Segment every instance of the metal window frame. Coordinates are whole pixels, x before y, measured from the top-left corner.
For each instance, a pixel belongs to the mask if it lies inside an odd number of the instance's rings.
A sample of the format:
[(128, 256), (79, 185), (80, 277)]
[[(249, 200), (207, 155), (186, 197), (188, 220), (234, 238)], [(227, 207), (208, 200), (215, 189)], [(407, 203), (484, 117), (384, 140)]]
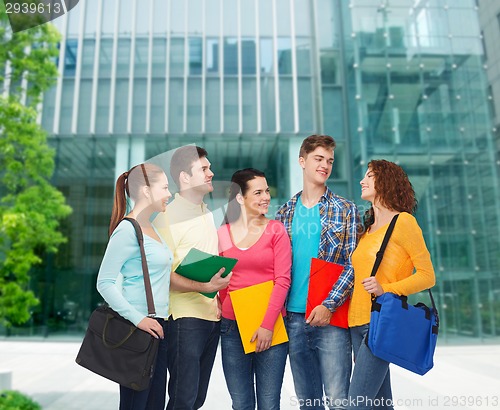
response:
[(243, 112), (242, 81), (242, 46), (241, 23), (241, 0), (237, 0), (236, 7), (238, 24), (237, 25), (237, 72), (238, 80), (237, 78), (238, 88), (238, 133), (242, 135), (243, 129)]
[(261, 64), (260, 59), (260, 31), (259, 22), (260, 24), (259, 15), (260, 10), (259, 5), (259, 0), (255, 0), (255, 10), (256, 14), (255, 23), (255, 31), (256, 53), (256, 97), (257, 119), (257, 132), (258, 134), (262, 133), (262, 107), (261, 84), (261, 77), (260, 68)]
[(85, 29), (85, 24), (87, 8), (85, 7), (81, 9), (80, 20), (80, 24), (78, 38), (78, 47), (76, 69), (75, 76), (72, 117), (70, 129), (72, 134), (76, 136), (77, 132), (79, 107), (80, 86), (82, 66), (83, 44), (84, 35)]
[(223, 19), (224, 15), (223, 10), (223, 0), (219, 0), (219, 18), (220, 22), (219, 41), (219, 68), (220, 102), (220, 133), (223, 134), (225, 126), (224, 125), (224, 30)]
[(272, 0), (272, 6), (273, 14), (272, 18), (273, 22), (273, 69), (274, 77), (275, 99), (275, 120), (276, 118), (275, 130), (276, 134), (281, 132), (280, 105), (280, 92), (279, 81), (278, 62), (278, 58), (277, 51), (278, 53), (277, 24), (277, 17), (276, 0)]
[(166, 135), (169, 131), (169, 114), (170, 116), (169, 106), (170, 98), (169, 100), (170, 70), (170, 60), (171, 42), (171, 38), (170, 34), (171, 30), (169, 29), (171, 25), (170, 22), (171, 14), (171, 4), (170, 0), (165, 0), (167, 3), (167, 11), (166, 22), (167, 26), (166, 35), (166, 56), (165, 79), (165, 100), (164, 123), (164, 131)]
[(59, 62), (58, 67), (58, 76), (56, 84), (56, 94), (55, 99), (54, 112), (53, 125), (52, 130), (54, 134), (59, 134), (60, 128), (60, 124), (62, 93), (62, 87), (64, 76), (65, 61), (67, 38), (68, 22), (69, 18), (66, 13), (63, 17), (62, 36), (60, 46)]
[(112, 62), (111, 72), (110, 97), (109, 106), (110, 104), (110, 113), (108, 125), (108, 133), (113, 135), (114, 131), (114, 122), (115, 106), (116, 92), (117, 70), (117, 62), (118, 40), (118, 36), (120, 16), (121, 7), (120, 6), (119, 0), (115, 0), (116, 13), (114, 30), (113, 39)]
[(185, 10), (184, 11), (184, 52), (183, 87), (183, 124), (182, 129), (184, 134), (188, 133), (187, 132), (187, 105), (188, 87), (189, 65), (189, 57), (188, 24), (188, 0), (184, 0), (184, 6)]
[[(132, 16), (131, 46), (130, 50), (129, 63), (129, 85), (128, 96), (127, 119), (127, 126), (126, 131), (128, 135), (132, 134), (132, 116), (133, 108), (134, 86), (134, 82), (135, 66), (134, 62), (136, 42), (136, 13), (134, 12)], [(135, 12), (137, 9), (137, 0), (132, 0), (132, 8)]]
[(92, 84), (91, 107), (90, 130), (90, 135), (95, 135), (96, 116), (97, 106), (97, 97), (99, 77), (99, 72), (100, 58), (99, 60), (101, 46), (102, 26), (103, 0), (97, 0), (97, 11), (96, 34), (96, 38), (94, 54), (94, 60), (93, 75)]
[(148, 41), (148, 59), (146, 91), (146, 108), (145, 117), (146, 115), (145, 132), (146, 134), (150, 134), (151, 130), (151, 108), (152, 86), (152, 71), (153, 49), (153, 38), (154, 12), (155, 4), (154, 0), (150, 0), (149, 26)]
[(290, 6), (291, 33), (291, 48), (292, 70), (292, 82), (293, 104), (294, 128), (294, 133), (298, 133), (300, 129), (300, 123), (298, 103), (298, 80), (297, 71), (296, 40), (295, 17), (295, 11), (294, 0), (289, 0)]

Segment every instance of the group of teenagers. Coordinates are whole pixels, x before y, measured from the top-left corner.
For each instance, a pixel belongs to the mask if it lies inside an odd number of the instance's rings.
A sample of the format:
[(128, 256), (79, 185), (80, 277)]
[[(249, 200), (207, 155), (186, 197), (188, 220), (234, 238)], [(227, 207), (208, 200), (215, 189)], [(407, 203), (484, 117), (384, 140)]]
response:
[[(203, 198), (213, 190), (211, 165), (203, 148), (192, 146), (178, 147), (171, 159), (170, 174), (179, 191), (170, 203), (169, 182), (163, 168), (149, 163), (139, 164), (118, 177), (109, 232), (110, 238), (97, 278), (97, 289), (111, 307), (139, 328), (160, 339), (157, 361), (150, 387), (141, 392), (120, 385), (120, 409), (198, 410), (205, 402), (211, 374), (220, 338), (223, 370), (233, 409), (279, 409), (282, 384), (288, 355), (299, 409), (371, 409), (373, 403), (380, 404), (375, 408), (392, 408), (389, 363), (374, 356), (364, 341), (369, 327), (372, 295), (378, 296), (385, 292), (407, 295), (432, 287), (435, 281), (434, 269), (421, 230), (413, 215), (418, 201), (405, 171), (397, 164), (384, 160), (371, 160), (361, 182), (361, 198), (371, 203), (362, 223), (354, 203), (337, 195), (326, 185), (334, 162), (335, 140), (328, 135), (310, 135), (301, 144), (298, 162), (303, 174), (303, 189), (280, 207), (273, 219), (266, 216), (270, 203), (270, 190), (264, 173), (251, 167), (233, 173), (223, 225), (218, 228)], [(251, 339), (255, 343), (255, 353), (245, 354), (231, 301), (231, 291), (272, 280), (274, 285), (264, 318)], [(239, 260), (231, 272), (218, 271), (208, 282), (196, 282), (176, 273), (176, 268), (192, 248)], [(344, 266), (341, 274), (324, 301), (305, 315), (312, 257)], [(132, 223), (121, 222), (124, 216), (136, 219), (141, 226), (157, 317), (148, 317), (139, 246)], [(376, 277), (370, 276), (374, 261), (390, 222), (397, 213), (399, 217)], [(350, 298), (347, 329), (330, 325), (331, 315)], [(289, 342), (271, 346), (274, 326), (279, 315), (283, 315)], [(133, 201), (133, 209), (127, 213), (128, 197)], [(214, 299), (202, 294), (209, 292), (219, 292)], [(168, 403), (166, 398), (168, 372)]]

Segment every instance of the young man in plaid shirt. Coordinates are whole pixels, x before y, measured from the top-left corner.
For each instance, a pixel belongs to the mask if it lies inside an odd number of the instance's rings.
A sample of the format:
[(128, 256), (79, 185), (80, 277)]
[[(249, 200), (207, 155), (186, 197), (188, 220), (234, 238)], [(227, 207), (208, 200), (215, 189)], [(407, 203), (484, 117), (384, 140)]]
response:
[[(351, 202), (333, 193), (326, 185), (333, 167), (335, 142), (332, 137), (325, 135), (311, 135), (304, 140), (300, 148), (299, 163), (303, 171), (303, 189), (278, 209), (276, 216), (286, 227), (292, 243), (292, 282), (288, 298), (286, 323), (289, 339), (289, 351), (290, 361), (297, 399), (300, 409), (324, 409), (325, 405), (331, 409), (345, 408), (347, 400), (352, 361), (349, 330), (330, 325), (331, 314), (350, 297), (354, 278), (351, 257), (357, 243), (359, 216), (356, 206)], [(326, 299), (319, 305), (314, 307), (309, 317), (305, 317), (311, 258), (314, 257), (345, 266), (343, 270)]]

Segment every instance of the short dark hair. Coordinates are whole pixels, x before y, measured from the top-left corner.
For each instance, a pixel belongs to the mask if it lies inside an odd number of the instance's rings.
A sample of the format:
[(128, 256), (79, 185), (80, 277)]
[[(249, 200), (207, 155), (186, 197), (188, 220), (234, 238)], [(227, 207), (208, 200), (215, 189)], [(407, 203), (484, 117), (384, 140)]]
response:
[(189, 145), (187, 146), (183, 146), (177, 149), (174, 153), (171, 159), (170, 168), (170, 173), (172, 178), (179, 189), (180, 189), (180, 176), (181, 172), (186, 172), (191, 176), (191, 169), (194, 163), (198, 160), (208, 155), (207, 151), (203, 148), (196, 146)]
[(302, 143), (299, 153), (299, 157), (306, 157), (309, 153), (314, 151), (317, 147), (322, 147), (329, 150), (334, 150), (336, 146), (336, 142), (331, 136), (325, 135), (320, 135), (314, 134), (306, 138)]

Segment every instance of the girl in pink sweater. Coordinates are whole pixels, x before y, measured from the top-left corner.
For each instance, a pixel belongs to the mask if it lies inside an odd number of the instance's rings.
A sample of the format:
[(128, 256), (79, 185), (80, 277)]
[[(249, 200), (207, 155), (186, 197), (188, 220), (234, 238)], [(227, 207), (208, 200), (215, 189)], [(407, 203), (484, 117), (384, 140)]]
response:
[[(269, 188), (263, 172), (249, 168), (235, 172), (232, 176), (230, 194), (225, 224), (218, 229), (220, 255), (238, 259), (228, 287), (219, 293), (222, 309), (221, 338), (223, 368), (227, 385), (233, 402), (232, 409), (255, 409), (256, 400), (259, 409), (280, 409), (280, 396), (288, 348), (288, 343), (271, 346), (274, 324), (279, 315), (285, 313), (284, 304), (290, 284), (291, 254), (290, 241), (284, 226), (280, 222), (266, 218), (270, 200)], [(274, 280), (274, 286), (266, 314), (259, 328), (255, 330), (252, 341), (256, 341), (256, 353), (245, 354), (236, 322), (230, 296), (228, 292), (268, 281)]]

